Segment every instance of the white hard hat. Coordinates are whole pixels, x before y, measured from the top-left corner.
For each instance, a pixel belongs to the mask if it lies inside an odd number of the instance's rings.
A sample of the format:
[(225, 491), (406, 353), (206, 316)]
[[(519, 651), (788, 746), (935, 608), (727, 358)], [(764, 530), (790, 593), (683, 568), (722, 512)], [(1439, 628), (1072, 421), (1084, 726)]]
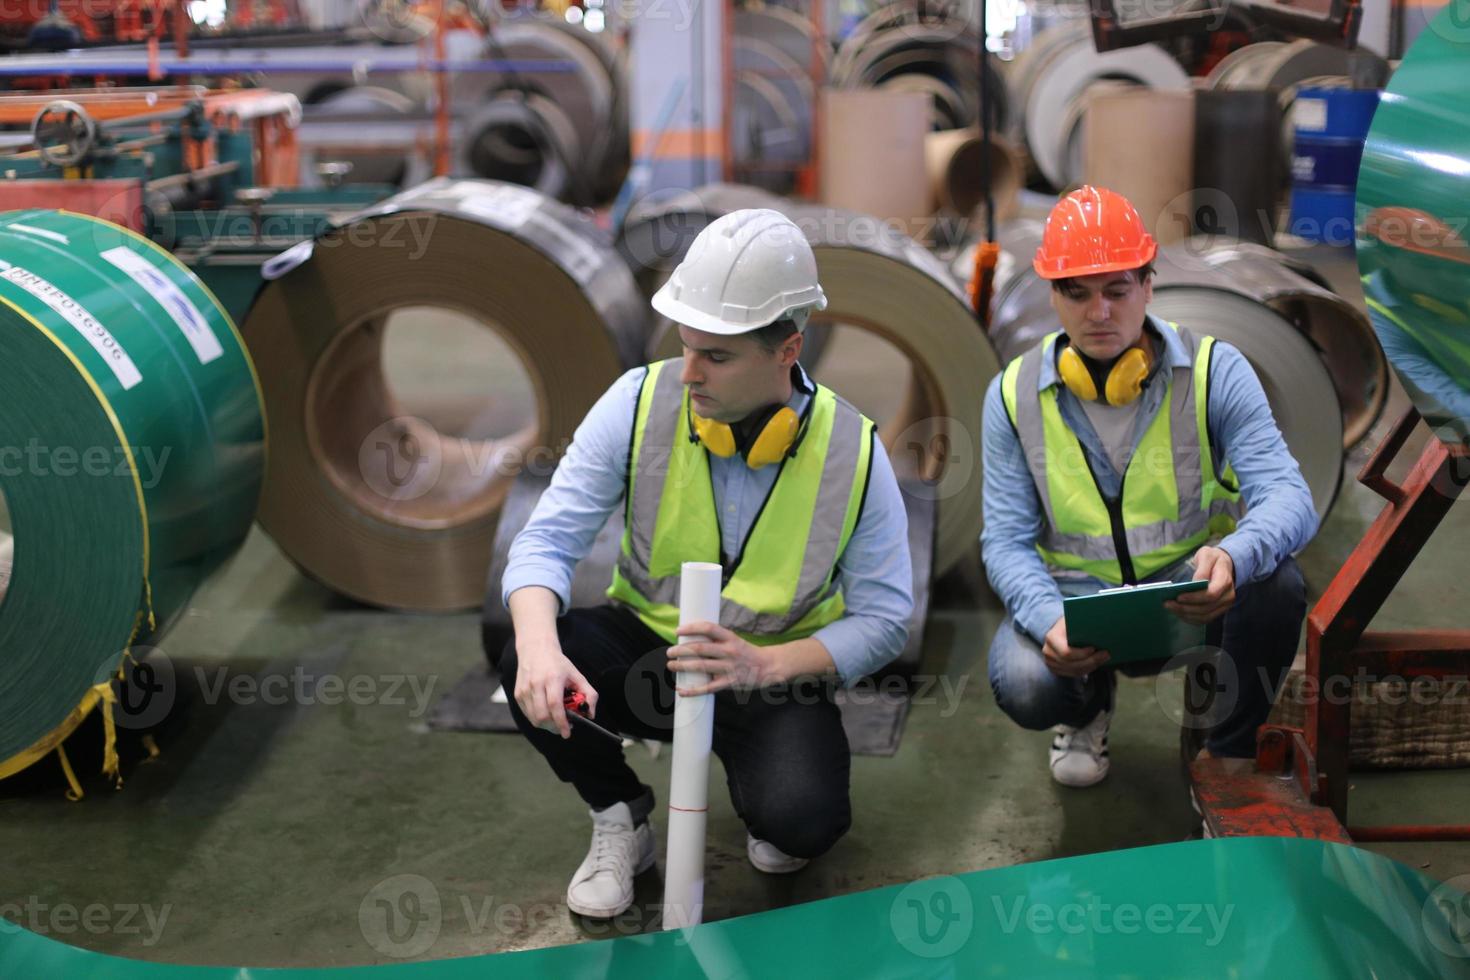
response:
[(697, 235), (686, 256), (663, 287), (651, 298), (654, 309), (668, 318), (698, 330), (721, 335), (735, 335), (755, 330), (790, 314), (802, 329), (811, 311), (824, 309), (828, 303), (818, 281), (815, 257), (802, 231), (784, 215), (770, 209), (745, 209), (718, 218)]

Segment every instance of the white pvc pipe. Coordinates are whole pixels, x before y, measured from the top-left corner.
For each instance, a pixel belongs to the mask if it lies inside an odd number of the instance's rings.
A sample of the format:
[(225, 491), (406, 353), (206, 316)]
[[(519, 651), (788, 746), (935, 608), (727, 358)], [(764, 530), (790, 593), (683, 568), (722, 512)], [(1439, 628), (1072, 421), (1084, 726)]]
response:
[[(664, 930), (698, 925), (702, 919), (709, 765), (712, 742), (714, 711), (714, 695), (707, 694), (694, 697), (676, 696), (669, 807), (663, 922)], [(685, 562), (681, 568), (680, 625), (701, 621), (719, 623), (722, 567), (715, 563)], [(698, 687), (709, 683), (709, 674), (699, 672), (677, 672), (676, 687)], [(679, 642), (699, 641), (708, 638), (688, 635)]]

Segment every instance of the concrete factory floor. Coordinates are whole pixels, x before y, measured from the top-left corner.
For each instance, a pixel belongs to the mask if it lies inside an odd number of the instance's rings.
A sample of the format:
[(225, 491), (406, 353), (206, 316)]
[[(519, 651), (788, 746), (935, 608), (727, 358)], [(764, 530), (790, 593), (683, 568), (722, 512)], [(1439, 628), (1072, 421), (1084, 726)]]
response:
[[(201, 592), (181, 624), (161, 643), (177, 680), (174, 716), (158, 735), (159, 758), (142, 763), (136, 738), (124, 732), (126, 786), (115, 793), (89, 764), (84, 801), (67, 803), (52, 759), (24, 778), (0, 785), (0, 913), (71, 943), (136, 958), (185, 963), (322, 966), (450, 957), (574, 942), (638, 930), (635, 916), (595, 929), (578, 922), (563, 907), (566, 880), (585, 850), (590, 824), (577, 798), (518, 736), (430, 733), (424, 719), (433, 702), (481, 658), (476, 615), (406, 616), (353, 606), (302, 576), (258, 529), (239, 556)], [(940, 584), (929, 622), (921, 671), (945, 679), (928, 700), (914, 706), (896, 757), (853, 759), (854, 827), (832, 852), (793, 877), (769, 878), (751, 869), (717, 762), (712, 773), (706, 919), (717, 919), (923, 877), (1186, 839), (1198, 828), (1178, 766), (1177, 729), (1163, 705), (1179, 699), (1179, 680), (1123, 680), (1111, 747), (1112, 775), (1096, 789), (1067, 791), (1051, 781), (1045, 764), (1048, 734), (1021, 731), (1000, 714), (986, 680), (986, 648), (1003, 612), (973, 561)], [(1383, 627), (1462, 625), (1470, 594), (1462, 548), (1470, 529), (1469, 503), (1456, 508), (1377, 623)], [(1462, 771), (1356, 774), (1352, 802), (1354, 822), (1462, 822), (1470, 804), (1470, 778)], [(1337, 506), (1302, 561), (1314, 600), (1381, 505), (1351, 478), (1362, 459), (1354, 457)], [(1370, 845), (1442, 879), (1470, 872), (1470, 848), (1462, 844)], [(634, 768), (666, 798), (669, 754), (630, 749)], [(109, 910), (102, 928), (84, 926), (77, 913), (98, 902)], [(640, 903), (658, 903), (662, 885), (653, 873), (640, 879)], [(327, 677), (341, 679), (335, 691), (316, 686)]]

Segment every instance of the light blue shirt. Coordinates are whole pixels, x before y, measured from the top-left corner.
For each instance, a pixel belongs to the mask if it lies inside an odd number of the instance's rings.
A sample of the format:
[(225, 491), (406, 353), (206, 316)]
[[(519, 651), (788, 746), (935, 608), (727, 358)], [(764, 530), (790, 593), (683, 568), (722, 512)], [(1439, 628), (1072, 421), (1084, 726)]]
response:
[[(502, 584), (503, 602), (520, 587), (542, 586), (556, 593), (565, 614), (575, 565), (585, 557), (613, 509), (622, 505), (637, 402), (646, 368), (629, 370), (603, 395), (585, 417), (529, 521), (513, 542)], [(846, 615), (813, 634), (831, 655), (843, 683), (849, 685), (884, 666), (902, 652), (912, 609), (912, 575), (906, 510), (888, 456), (876, 442), (867, 491), (856, 527), (837, 566), (837, 579), (844, 593)], [(774, 485), (780, 466), (750, 469), (739, 455), (726, 459), (709, 454), (710, 469), (725, 555), (736, 555)], [(810, 396), (795, 385), (788, 405), (800, 414)]]
[[(1260, 382), (1246, 358), (1230, 344), (1215, 343), (1207, 405), (1209, 435), (1217, 473), (1227, 457), (1239, 482), (1247, 512), (1235, 529), (1218, 543), (1232, 557), (1237, 587), (1269, 577), (1283, 558), (1303, 548), (1316, 532), (1318, 522), (1311, 493), (1276, 424)], [(983, 411), (983, 509), (982, 554), (989, 580), (1017, 625), (1039, 643), (1062, 614), (1062, 593), (1035, 548), (1044, 521), (1038, 492), (1005, 408), (998, 375), (988, 388)], [(1061, 382), (1051, 356), (1044, 357), (1037, 390), (1057, 385), (1060, 416), (1079, 439), (1104, 497), (1116, 499), (1121, 481), (1080, 402)], [(1162, 364), (1145, 385), (1131, 438), (1130, 458), (1162, 405), (1165, 393), (1164, 373), (1190, 364), (1190, 356), (1178, 335), (1149, 316), (1149, 331), (1163, 340)]]

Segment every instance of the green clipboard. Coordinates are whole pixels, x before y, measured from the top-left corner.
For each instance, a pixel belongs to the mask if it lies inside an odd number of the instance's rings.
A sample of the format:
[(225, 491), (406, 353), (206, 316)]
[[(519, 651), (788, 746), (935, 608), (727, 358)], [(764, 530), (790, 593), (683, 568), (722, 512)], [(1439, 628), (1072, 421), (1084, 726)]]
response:
[(1164, 582), (1108, 589), (1088, 596), (1064, 598), (1064, 615), (1069, 646), (1092, 647), (1108, 651), (1110, 665), (1140, 661), (1166, 659), (1203, 642), (1203, 628), (1186, 623), (1164, 608), (1164, 602), (1184, 593), (1208, 588), (1208, 580), (1201, 579), (1180, 583)]

